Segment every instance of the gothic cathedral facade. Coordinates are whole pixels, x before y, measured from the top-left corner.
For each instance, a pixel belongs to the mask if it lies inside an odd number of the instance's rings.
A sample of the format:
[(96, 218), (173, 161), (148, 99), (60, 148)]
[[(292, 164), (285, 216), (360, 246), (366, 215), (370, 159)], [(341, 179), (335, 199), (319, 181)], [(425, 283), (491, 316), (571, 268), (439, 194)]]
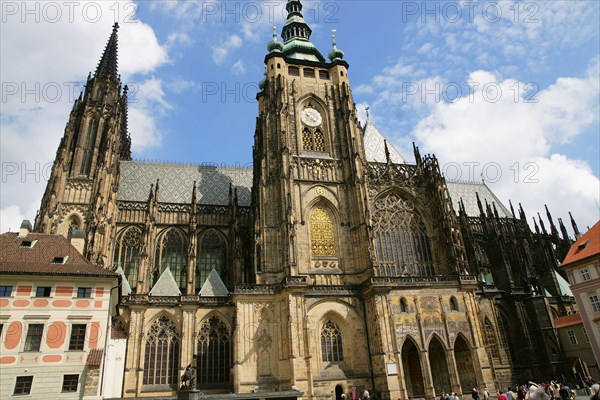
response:
[(343, 52), (334, 45), (328, 61), (310, 41), (311, 31), (302, 16), (301, 1), (289, 0), (280, 42), (275, 34), (265, 59), (266, 77), (260, 84), (252, 169), (152, 163), (132, 161), (127, 123), (127, 87), (122, 88), (117, 69), (118, 25), (114, 29), (98, 66), (72, 110), (35, 223), (36, 231), (69, 235), (75, 229), (86, 230), (86, 257), (123, 275), (122, 299), (112, 327), (122, 329), (127, 337), (122, 397), (175, 396), (186, 365), (196, 365), (198, 388), (206, 394), (245, 394), (249, 396), (324, 399), (358, 398), (362, 389), (375, 390), (383, 399), (433, 398), (444, 392), (469, 393), (473, 387), (502, 387), (533, 378), (544, 379), (560, 374), (566, 364), (551, 320), (574, 311), (574, 300), (565, 293), (556, 266), (571, 242), (561, 220), (559, 233), (550, 216), (549, 232), (540, 217), (535, 233), (530, 230), (523, 210), (504, 207), (484, 183), (446, 183), (434, 155), (422, 156), (415, 146), (414, 163), (408, 163), (369, 121), (363, 126), (358, 120)]

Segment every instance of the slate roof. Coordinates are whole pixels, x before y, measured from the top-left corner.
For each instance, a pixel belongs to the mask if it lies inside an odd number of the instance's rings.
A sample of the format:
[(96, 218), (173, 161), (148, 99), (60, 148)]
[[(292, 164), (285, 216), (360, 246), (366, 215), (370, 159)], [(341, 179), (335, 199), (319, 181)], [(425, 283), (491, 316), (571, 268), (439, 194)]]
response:
[[(25, 237), (18, 237), (18, 233), (14, 232), (0, 234), (0, 274), (48, 275), (110, 277), (117, 278), (116, 274), (92, 263), (83, 257), (69, 242), (66, 238), (61, 235), (30, 233)], [(69, 256), (64, 264), (53, 263), (54, 258)], [(24, 247), (24, 241), (33, 243), (33, 247)]]
[(563, 262), (562, 266), (576, 262), (595, 255), (600, 255), (600, 220), (595, 225), (584, 234), (572, 245)]
[(126, 201), (147, 202), (150, 192), (150, 187), (159, 180), (159, 190), (158, 201), (162, 203), (190, 203), (194, 182), (196, 182), (198, 203), (204, 205), (228, 205), (230, 184), (238, 190), (238, 201), (240, 206), (250, 206), (252, 179), (252, 168), (241, 168), (214, 166), (187, 165), (133, 161), (121, 161), (120, 166), (118, 201)]
[[(385, 138), (381, 132), (370, 122), (367, 122), (364, 128), (363, 139), (367, 162), (387, 162), (385, 152), (385, 143), (384, 145)], [(407, 163), (402, 156), (388, 140), (387, 144), (392, 163), (401, 164)]]
[(493, 203), (495, 204), (500, 217), (512, 218), (512, 214), (500, 201), (487, 185), (483, 183), (455, 182), (447, 181), (447, 186), (453, 203), (454, 211), (458, 210), (458, 203), (462, 197), (468, 217), (469, 216), (479, 216), (480, 212), (478, 207), (476, 194), (478, 193), (483, 206), (485, 210), (485, 202), (491, 205)]
[(202, 287), (199, 293), (200, 296), (221, 297), (229, 296), (229, 292), (220, 277), (216, 270), (213, 268), (210, 273), (208, 277)]

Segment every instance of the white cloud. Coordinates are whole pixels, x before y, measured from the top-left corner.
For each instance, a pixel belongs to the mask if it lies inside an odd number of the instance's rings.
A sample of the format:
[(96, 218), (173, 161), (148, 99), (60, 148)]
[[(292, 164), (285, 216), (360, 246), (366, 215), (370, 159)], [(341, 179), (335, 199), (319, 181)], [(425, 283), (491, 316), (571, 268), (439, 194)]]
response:
[(232, 65), (231, 70), (234, 75), (241, 75), (245, 74), (246, 70), (246, 68), (242, 60), (238, 60), (235, 64)]
[(229, 36), (227, 40), (222, 44), (214, 48), (213, 49), (213, 60), (217, 65), (221, 65), (227, 57), (232, 50), (240, 48), (244, 42), (240, 36), (234, 34)]
[[(470, 81), (477, 82), (478, 86), (474, 85), (472, 96), (466, 96), (453, 103), (444, 102), (428, 103), (430, 114), (418, 123), (413, 133), (424, 152), (432, 152), (437, 155), (449, 178), (459, 178), (465, 180), (478, 180), (481, 172), (504, 202), (510, 198), (521, 203), (529, 210), (542, 210), (545, 203), (556, 212), (556, 216), (565, 218), (570, 209), (585, 224), (592, 225), (600, 216), (598, 205), (600, 190), (600, 181), (593, 175), (587, 162), (572, 159), (552, 151), (553, 144), (568, 142), (598, 122), (599, 82), (597, 71), (598, 60), (594, 60), (586, 75), (578, 78), (560, 78), (548, 88), (540, 91), (536, 97), (538, 103), (529, 103), (522, 97), (514, 98), (516, 85), (522, 88), (524, 83), (513, 80), (502, 80), (496, 75), (488, 71), (476, 71), (470, 75)], [(496, 100), (489, 92), (486, 96), (483, 86), (491, 82), (501, 89), (502, 96)], [(462, 167), (458, 175), (455, 167), (446, 169), (447, 163), (458, 163)], [(476, 163), (471, 171), (466, 163)], [(502, 175), (497, 180), (497, 171)]]

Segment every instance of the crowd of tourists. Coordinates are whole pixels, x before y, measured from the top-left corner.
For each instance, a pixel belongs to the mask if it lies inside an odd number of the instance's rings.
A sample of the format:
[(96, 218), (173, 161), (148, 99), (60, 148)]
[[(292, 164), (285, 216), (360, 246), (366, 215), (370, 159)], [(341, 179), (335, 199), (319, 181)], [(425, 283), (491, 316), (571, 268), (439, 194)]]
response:
[[(486, 386), (481, 392), (478, 388), (473, 388), (471, 394), (472, 400), (576, 400), (577, 397), (575, 391), (569, 383), (561, 383), (552, 380), (552, 381), (539, 384), (531, 381), (526, 385), (516, 385), (511, 387), (507, 387), (505, 392), (503, 389), (497, 389), (492, 394)], [(588, 398), (591, 400), (600, 400), (600, 383), (593, 379), (586, 383), (586, 387), (587, 395), (577, 400), (584, 400)], [(459, 396), (455, 393), (442, 393), (440, 400), (459, 400)]]

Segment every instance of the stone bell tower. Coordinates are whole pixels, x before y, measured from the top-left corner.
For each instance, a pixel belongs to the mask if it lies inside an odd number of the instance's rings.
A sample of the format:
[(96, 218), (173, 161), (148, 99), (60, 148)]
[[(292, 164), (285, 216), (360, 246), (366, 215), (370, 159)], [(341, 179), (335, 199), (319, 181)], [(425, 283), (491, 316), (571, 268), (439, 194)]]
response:
[(115, 24), (109, 40), (94, 74), (88, 76), (84, 91), (75, 102), (58, 149), (51, 173), (35, 224), (35, 229), (39, 232), (64, 234), (67, 238), (74, 229), (82, 229), (86, 231), (86, 257), (95, 262), (106, 264), (110, 237), (116, 206), (116, 194), (118, 182), (119, 160), (131, 160), (131, 141), (127, 129), (127, 86), (122, 88), (117, 66), (118, 32), (118, 24)]
[(335, 35), (329, 63), (310, 40), (311, 30), (303, 18), (301, 1), (291, 0), (287, 3), (288, 18), (282, 30), (283, 43), (278, 40), (276, 33), (268, 46), (269, 53), (266, 57), (266, 78), (260, 85), (261, 91), (258, 95), (259, 111), (255, 136), (254, 156), (254, 183), (253, 192), (256, 242), (255, 265), (259, 282), (266, 283), (278, 282), (285, 276), (311, 274), (316, 281), (327, 281), (334, 285), (356, 278), (356, 272), (367, 269), (369, 262), (366, 225), (367, 214), (363, 167), (364, 151), (361, 131), (351, 93), (348, 76), (348, 63), (343, 59), (344, 53), (336, 47)]

